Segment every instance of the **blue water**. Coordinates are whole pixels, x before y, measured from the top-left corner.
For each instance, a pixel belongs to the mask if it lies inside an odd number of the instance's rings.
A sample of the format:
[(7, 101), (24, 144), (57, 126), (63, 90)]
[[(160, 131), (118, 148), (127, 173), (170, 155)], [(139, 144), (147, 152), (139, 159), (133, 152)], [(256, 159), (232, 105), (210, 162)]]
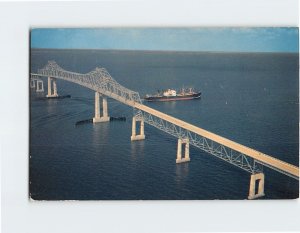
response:
[[(111, 99), (108, 100), (109, 114), (116, 117), (123, 116), (127, 118), (126, 122), (116, 121), (107, 123), (75, 125), (77, 121), (93, 118), (94, 112), (94, 91), (58, 79), (58, 93), (62, 95), (71, 94), (71, 99), (51, 100), (40, 100), (46, 93), (38, 94), (31, 90), (30, 109), (30, 191), (32, 199), (41, 200), (131, 200), (205, 199), (246, 199), (248, 195), (250, 174), (194, 147), (190, 147), (191, 162), (183, 164), (175, 164), (177, 139), (148, 125), (145, 125), (146, 140), (131, 142), (131, 120), (133, 112), (131, 108)], [(137, 91), (143, 96), (148, 93), (155, 93), (158, 89), (192, 87), (202, 91), (202, 98), (198, 100), (158, 103), (160, 102), (145, 103), (151, 107), (275, 157), (298, 166), (299, 158), (298, 98), (299, 88), (298, 81), (299, 63), (298, 54), (254, 53), (249, 54), (211, 53), (153, 52), (79, 50), (31, 50), (31, 71), (34, 72), (45, 65), (48, 60), (54, 60), (66, 70), (83, 73), (89, 72), (97, 66), (106, 68), (115, 80), (125, 87)], [(266, 199), (283, 199), (298, 198), (298, 181), (264, 167)], [(45, 91), (48, 83), (44, 78)]]

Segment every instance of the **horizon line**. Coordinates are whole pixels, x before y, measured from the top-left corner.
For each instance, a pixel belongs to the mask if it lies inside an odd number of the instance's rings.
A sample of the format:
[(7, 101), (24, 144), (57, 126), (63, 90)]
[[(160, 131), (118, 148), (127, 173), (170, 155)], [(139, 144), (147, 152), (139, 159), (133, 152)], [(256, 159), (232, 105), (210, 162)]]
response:
[(92, 50), (111, 51), (138, 52), (168, 52), (173, 53), (171, 52), (194, 53), (278, 53), (295, 54), (299, 54), (299, 51), (294, 52), (290, 51), (203, 51), (205, 50), (200, 51), (190, 50), (157, 50), (137, 49), (112, 49), (92, 48), (45, 48), (31, 47), (30, 50), (34, 49), (38, 49), (43, 50), (41, 49), (48, 50)]

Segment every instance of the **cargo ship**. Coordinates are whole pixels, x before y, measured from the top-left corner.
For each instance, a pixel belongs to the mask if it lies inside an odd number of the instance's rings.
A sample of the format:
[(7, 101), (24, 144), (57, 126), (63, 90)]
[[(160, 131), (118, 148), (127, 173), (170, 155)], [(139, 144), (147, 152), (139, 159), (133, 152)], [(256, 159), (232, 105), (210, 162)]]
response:
[(158, 94), (153, 95), (149, 95), (147, 94), (144, 98), (144, 100), (149, 101), (168, 101), (187, 100), (196, 99), (201, 97), (201, 92), (195, 91), (191, 88), (186, 89), (182, 88), (179, 92), (173, 89), (169, 89), (156, 93)]

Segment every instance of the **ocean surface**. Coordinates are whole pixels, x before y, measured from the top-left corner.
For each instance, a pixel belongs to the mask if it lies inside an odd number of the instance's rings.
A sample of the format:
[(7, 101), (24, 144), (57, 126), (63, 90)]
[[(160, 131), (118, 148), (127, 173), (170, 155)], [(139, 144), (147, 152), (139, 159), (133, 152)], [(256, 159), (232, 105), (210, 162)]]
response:
[[(90, 119), (94, 116), (94, 92), (78, 85), (57, 79), (58, 95), (71, 95), (71, 98), (55, 100), (44, 100), (40, 98), (47, 94), (47, 79), (43, 77), (45, 93), (37, 93), (32, 88), (30, 92), (30, 194), (34, 200), (144, 200), (247, 199), (251, 174), (192, 146), (190, 150), (191, 163), (176, 164), (177, 139), (145, 123), (146, 140), (130, 142), (133, 109), (112, 99), (108, 99), (108, 114), (113, 117), (126, 117), (126, 121), (115, 121), (106, 123), (75, 125), (78, 121)], [(32, 49), (31, 54), (31, 72), (35, 72), (47, 64), (48, 60), (54, 60), (64, 69), (75, 72), (86, 73), (98, 67), (105, 67), (114, 79), (122, 85), (132, 90), (139, 92), (141, 97), (147, 94), (156, 93), (158, 89), (192, 87), (202, 92), (202, 98), (197, 100), (170, 102), (145, 102), (148, 106), (280, 159), (298, 166), (299, 160), (299, 97), (299, 61), (298, 54), (268, 53), (227, 53), (161, 52), (102, 50), (46, 50)], [(299, 185), (298, 181), (265, 167), (265, 199), (286, 199), (297, 198), (299, 194)]]

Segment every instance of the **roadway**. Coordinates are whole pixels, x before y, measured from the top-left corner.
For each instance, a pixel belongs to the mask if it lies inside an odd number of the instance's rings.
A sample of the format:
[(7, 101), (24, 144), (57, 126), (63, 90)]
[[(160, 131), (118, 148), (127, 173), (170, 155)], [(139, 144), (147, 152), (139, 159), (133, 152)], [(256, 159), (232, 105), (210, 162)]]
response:
[(171, 123), (189, 131), (197, 134), (211, 140), (223, 145), (236, 151), (244, 154), (254, 159), (272, 167), (299, 178), (299, 168), (296, 166), (280, 160), (245, 146), (223, 137), (203, 129), (171, 116), (139, 103), (134, 103), (133, 106), (134, 107)]

